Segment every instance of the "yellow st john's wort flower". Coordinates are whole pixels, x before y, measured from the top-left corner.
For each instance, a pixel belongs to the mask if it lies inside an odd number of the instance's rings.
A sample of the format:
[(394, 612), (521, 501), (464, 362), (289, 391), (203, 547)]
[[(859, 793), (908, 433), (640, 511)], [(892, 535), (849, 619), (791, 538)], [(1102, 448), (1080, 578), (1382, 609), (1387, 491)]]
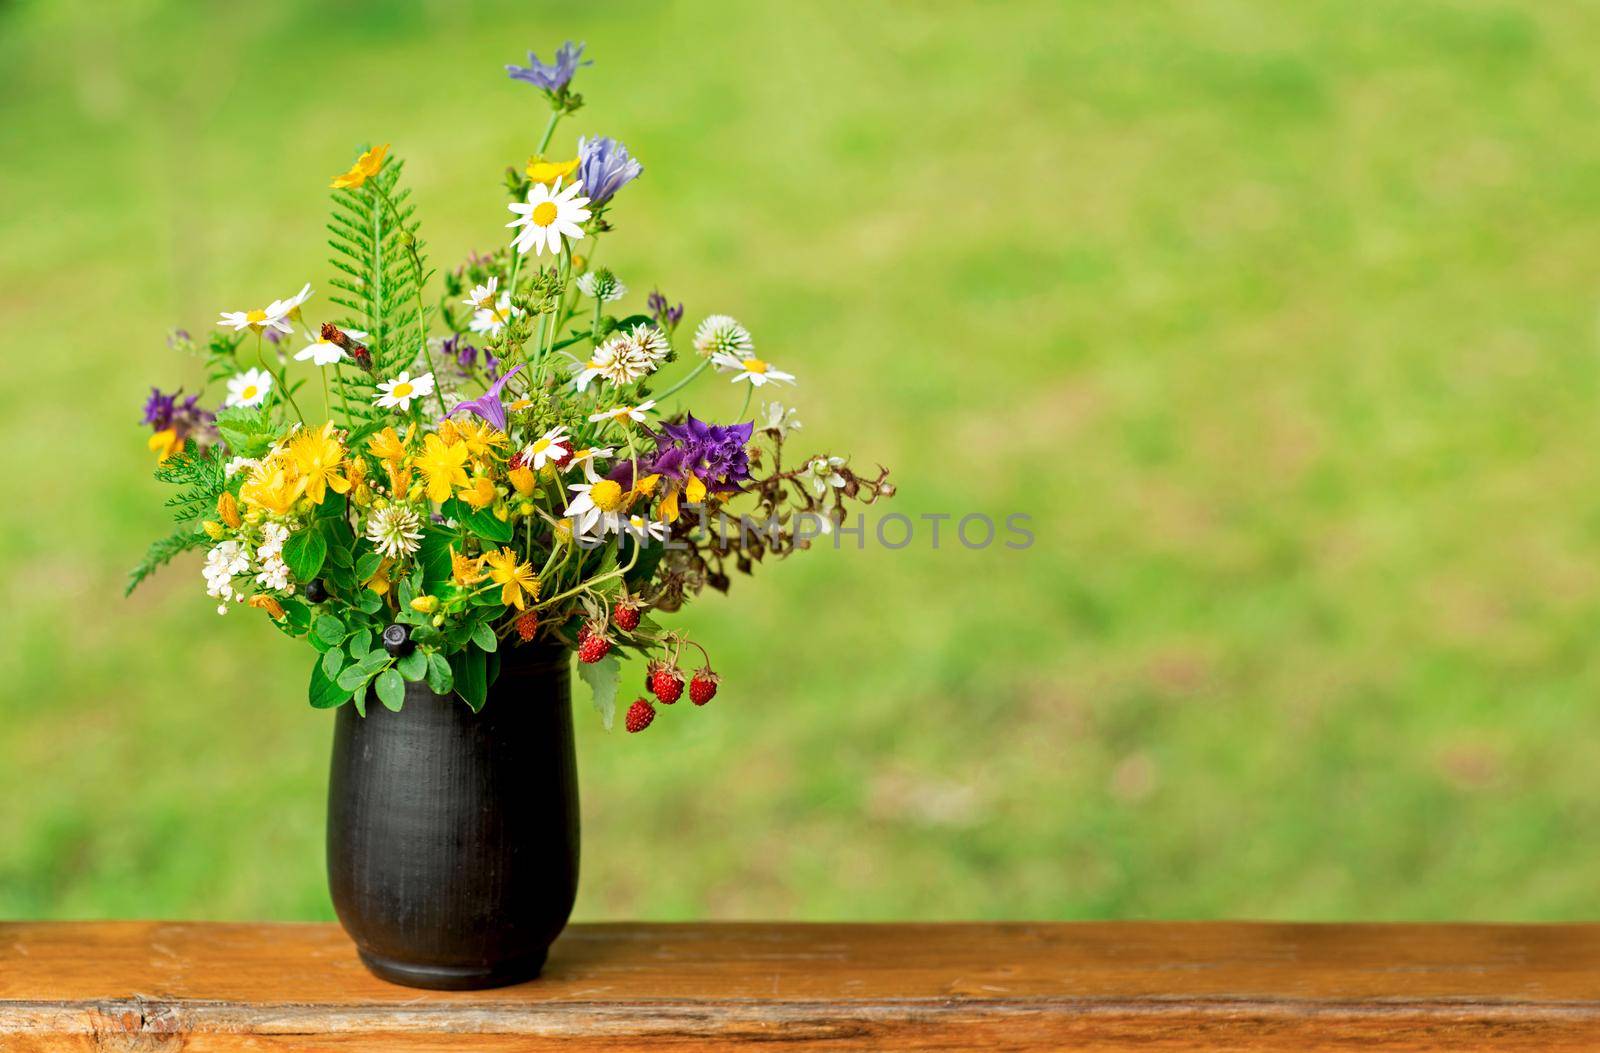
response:
[(528, 497), (534, 493), (537, 485), (537, 478), (533, 470), (522, 463), (508, 472), (508, 479), (519, 496)]
[(492, 450), (509, 445), (509, 439), (505, 434), (484, 421), (474, 419), (458, 422), (446, 421), (453, 424), (457, 441), (465, 445), (474, 459), (486, 459)]
[(331, 188), (352, 189), (360, 186), (379, 171), (386, 153), (390, 146), (386, 143), (362, 153), (348, 171), (334, 178), (330, 184)]
[(414, 437), (416, 425), (412, 424), (408, 429), (405, 439), (401, 439), (394, 427), (387, 427), (368, 440), (368, 450), (374, 456), (383, 461), (403, 461), (407, 455), (407, 450)]
[(442, 502), (449, 498), (453, 488), (468, 486), (468, 477), (464, 467), (471, 453), (465, 444), (448, 445), (435, 434), (430, 434), (425, 437), (424, 451), (413, 459), (414, 466), (422, 473), (426, 483), (426, 493), (431, 501)]
[(151, 451), (159, 453), (159, 460), (163, 462), (182, 450), (186, 441), (178, 435), (176, 428), (168, 428), (153, 433), (148, 441), (148, 446)]
[(241, 487), (240, 498), (245, 505), (276, 515), (285, 516), (291, 513), (295, 504), (304, 493), (305, 481), (292, 475), (279, 458), (275, 455), (252, 469), (250, 476)]
[(524, 594), (533, 599), (538, 599), (539, 585), (530, 563), (518, 563), (516, 552), (504, 547), (494, 552), (486, 554), (485, 558), (490, 568), (490, 579), (502, 586), (501, 602), (506, 605), (514, 605), (519, 611), (525, 608)]
[(467, 587), (477, 583), (485, 576), (483, 569), (484, 557), (469, 558), (460, 554), (451, 545), (450, 552), (452, 567), (452, 579), (458, 586)]
[(529, 158), (525, 171), (530, 180), (536, 183), (551, 184), (575, 171), (581, 161), (577, 158), (563, 162), (547, 161), (542, 156), (534, 155)]
[(475, 510), (481, 510), (493, 504), (498, 496), (493, 480), (486, 476), (480, 475), (475, 477), (467, 487), (458, 491), (457, 496), (466, 502)]
[(312, 503), (320, 505), (325, 498), (328, 488), (341, 495), (349, 491), (351, 483), (341, 472), (345, 454), (344, 447), (334, 435), (334, 424), (329, 420), (320, 431), (302, 431), (291, 440), (287, 452), (288, 458), (305, 484), (305, 494)]

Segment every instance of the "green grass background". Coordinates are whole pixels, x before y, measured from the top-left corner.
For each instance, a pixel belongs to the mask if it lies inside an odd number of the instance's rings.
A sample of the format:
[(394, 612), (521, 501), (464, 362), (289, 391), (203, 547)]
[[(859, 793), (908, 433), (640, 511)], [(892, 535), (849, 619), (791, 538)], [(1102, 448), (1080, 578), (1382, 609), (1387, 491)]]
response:
[[(1600, 286), (1600, 26), (1587, 4), (1440, 0), (1154, 3), (185, 4), (0, 4), (0, 479), (0, 917), (328, 918), (321, 841), (330, 720), (302, 700), (310, 654), (243, 612), (218, 620), (191, 560), (123, 601), (123, 573), (165, 521), (137, 413), (148, 384), (194, 383), (195, 367), (164, 349), (164, 332), (328, 280), (321, 237), (326, 183), (361, 141), (392, 141), (403, 156), (437, 262), (505, 238), (500, 170), (528, 154), (545, 114), (499, 67), (569, 37), (589, 42), (584, 111), (559, 132), (619, 135), (647, 166), (622, 196), (601, 255), (641, 296), (658, 282), (690, 310), (740, 316), (772, 359), (799, 375), (804, 444), (895, 467), (900, 513), (1030, 513), (1037, 541), (1028, 552), (918, 543), (901, 551), (814, 551), (686, 614), (727, 675), (722, 695), (704, 711), (671, 710), (644, 736), (609, 735), (579, 709), (585, 848), (578, 918), (998, 918), (1171, 917), (1555, 919), (1593, 916), (1600, 901), (1600, 647), (1597, 295)], [(707, 385), (697, 405), (727, 417), (738, 396)]]

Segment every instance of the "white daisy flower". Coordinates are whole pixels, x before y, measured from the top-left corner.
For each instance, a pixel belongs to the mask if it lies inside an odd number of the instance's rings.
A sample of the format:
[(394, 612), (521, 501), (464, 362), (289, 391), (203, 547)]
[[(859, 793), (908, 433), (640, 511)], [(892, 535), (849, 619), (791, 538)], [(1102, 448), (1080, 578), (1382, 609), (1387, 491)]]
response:
[(605, 447), (595, 448), (591, 447), (580, 450), (575, 450), (567, 467), (581, 467), (585, 475), (591, 483), (599, 479), (594, 466), (597, 460), (603, 458), (610, 458), (614, 452), (613, 448)]
[(368, 538), (383, 556), (398, 559), (417, 551), (422, 534), (420, 518), (416, 512), (403, 505), (392, 504), (373, 512), (369, 519), (366, 533)]
[(495, 302), (498, 286), (498, 276), (491, 276), (486, 284), (477, 284), (471, 291), (468, 297), (463, 300), (464, 303), (476, 309), (487, 309)]
[(693, 346), (702, 355), (726, 354), (739, 358), (749, 357), (754, 351), (753, 341), (749, 331), (730, 315), (710, 315), (700, 323), (695, 332)]
[(820, 498), (825, 495), (830, 488), (843, 488), (846, 484), (846, 479), (836, 470), (846, 464), (846, 458), (835, 456), (819, 456), (812, 459), (807, 466), (808, 483), (815, 495)]
[(256, 467), (260, 463), (257, 459), (240, 456), (236, 456), (227, 461), (224, 467), (225, 478), (230, 478), (240, 471)]
[(520, 228), (512, 243), (519, 254), (526, 254), (531, 248), (538, 256), (547, 250), (557, 256), (563, 248), (563, 237), (576, 241), (586, 236), (580, 225), (592, 215), (585, 207), (590, 198), (577, 196), (583, 187), (575, 182), (562, 191), (559, 177), (553, 187), (537, 182), (530, 187), (526, 203), (514, 202), (507, 207), (519, 216), (506, 226)]
[(746, 380), (754, 386), (758, 387), (770, 382), (783, 382), (793, 384), (795, 380), (793, 375), (775, 368), (772, 364), (762, 359), (751, 357), (741, 358), (727, 354), (719, 353), (712, 356), (712, 362), (719, 371), (733, 372), (732, 381), (735, 383)]
[(383, 393), (374, 400), (376, 405), (382, 408), (399, 408), (404, 412), (409, 412), (413, 400), (425, 397), (433, 393), (435, 384), (434, 376), (430, 371), (415, 378), (410, 377), (409, 371), (404, 371), (393, 380), (378, 383), (378, 388)]
[(471, 331), (495, 336), (499, 335), (512, 318), (519, 317), (525, 314), (524, 310), (512, 305), (509, 291), (501, 295), (496, 304), (481, 306), (477, 309), (469, 325)]
[(640, 423), (646, 423), (646, 413), (654, 408), (656, 400), (648, 400), (635, 406), (619, 406), (592, 414), (587, 419), (592, 422), (611, 421), (621, 424), (629, 420)]
[(781, 403), (774, 401), (763, 406), (763, 413), (760, 427), (764, 430), (774, 432), (781, 438), (786, 438), (791, 431), (802, 429), (803, 425), (797, 418), (796, 409), (784, 407)]
[(619, 512), (605, 516), (602, 526), (605, 533), (627, 533), (642, 545), (647, 539), (665, 543), (671, 528), (665, 521), (650, 520), (638, 514), (623, 516)]
[(585, 296), (605, 302), (614, 302), (626, 295), (627, 287), (609, 269), (601, 268), (595, 271), (586, 272), (577, 279), (576, 284), (578, 288)]
[(221, 312), (218, 324), (239, 331), (249, 328), (259, 332), (269, 328), (285, 334), (291, 334), (294, 330), (289, 320), (291, 316), (297, 314), (300, 307), (311, 294), (311, 287), (308, 282), (296, 296), (283, 300), (275, 300), (264, 309), (241, 311)]
[(558, 462), (571, 453), (566, 430), (563, 426), (556, 426), (526, 447), (522, 454), (522, 461), (536, 471), (542, 469), (547, 465)]
[(224, 404), (229, 407), (239, 406), (248, 407), (259, 405), (265, 400), (273, 385), (272, 375), (265, 370), (258, 368), (252, 368), (227, 380), (227, 396)]
[[(325, 366), (337, 363), (347, 357), (346, 352), (336, 344), (318, 335), (314, 336), (308, 332), (307, 336), (312, 342), (293, 356), (296, 361), (303, 361), (310, 359), (316, 366)], [(367, 333), (355, 330), (342, 330), (346, 335), (359, 341), (367, 339)]]
[(270, 314), (273, 306), (277, 306), (282, 317), (291, 320), (298, 320), (300, 316), (300, 309), (304, 303), (312, 294), (312, 288), (309, 282), (304, 284), (301, 290), (295, 296), (276, 303), (268, 308)]

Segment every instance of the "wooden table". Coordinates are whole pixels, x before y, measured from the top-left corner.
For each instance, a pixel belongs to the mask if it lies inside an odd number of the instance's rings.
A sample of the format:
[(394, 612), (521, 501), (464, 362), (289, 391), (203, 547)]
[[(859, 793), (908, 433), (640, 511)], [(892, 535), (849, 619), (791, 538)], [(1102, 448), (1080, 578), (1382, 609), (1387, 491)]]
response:
[(497, 991), (439, 994), (391, 986), (369, 976), (334, 925), (111, 923), (0, 923), (0, 1050), (272, 1051), (277, 1050), (377, 1051), (698, 1050), (781, 1045), (784, 1050), (1244, 1049), (1248, 1050), (1600, 1050), (1600, 926), (1318, 925), (1228, 923), (912, 924), (609, 924), (572, 926), (554, 948), (543, 980)]

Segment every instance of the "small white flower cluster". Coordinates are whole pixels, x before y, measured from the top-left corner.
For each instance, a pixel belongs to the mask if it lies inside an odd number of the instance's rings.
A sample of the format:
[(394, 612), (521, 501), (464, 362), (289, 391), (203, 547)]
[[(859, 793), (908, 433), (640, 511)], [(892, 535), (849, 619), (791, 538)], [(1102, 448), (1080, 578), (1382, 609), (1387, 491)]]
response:
[(261, 568), (254, 580), (271, 591), (284, 591), (290, 587), (290, 571), (281, 556), (282, 548), (289, 535), (288, 528), (276, 523), (267, 523), (263, 528), (263, 542), (257, 549), (257, 557), (261, 562)]
[(836, 470), (846, 464), (846, 459), (838, 456), (819, 456), (812, 459), (807, 466), (808, 481), (810, 487), (816, 496), (823, 497), (830, 488), (843, 488), (846, 484), (846, 479)]
[(374, 512), (369, 518), (367, 536), (384, 556), (391, 558), (401, 558), (417, 551), (422, 534), (420, 519), (416, 512), (402, 505), (391, 504)]
[(627, 332), (615, 333), (596, 349), (589, 361), (574, 364), (576, 389), (581, 393), (595, 378), (603, 378), (619, 386), (631, 383), (655, 371), (670, 353), (670, 346), (664, 334), (652, 324), (639, 323)]
[(202, 571), (207, 587), (207, 594), (222, 601), (217, 608), (218, 615), (227, 614), (229, 600), (242, 601), (244, 597), (234, 590), (232, 580), (235, 575), (248, 573), (251, 564), (247, 548), (240, 541), (228, 540), (220, 543), (209, 551)]
[(582, 274), (576, 281), (577, 288), (586, 296), (606, 303), (618, 301), (627, 294), (627, 286), (618, 279), (614, 273), (607, 269), (601, 268)]

